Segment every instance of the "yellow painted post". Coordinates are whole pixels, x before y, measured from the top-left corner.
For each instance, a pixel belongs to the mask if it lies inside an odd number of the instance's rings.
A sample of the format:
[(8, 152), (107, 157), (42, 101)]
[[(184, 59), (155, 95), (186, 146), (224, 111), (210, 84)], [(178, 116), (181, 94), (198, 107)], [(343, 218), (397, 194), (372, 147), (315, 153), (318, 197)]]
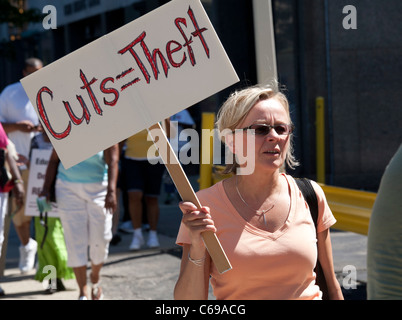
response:
[(325, 106), (323, 97), (317, 97), (316, 100), (316, 155), (317, 177), (317, 182), (325, 184)]
[(215, 113), (206, 112), (202, 113), (201, 128), (201, 138), (200, 173), (200, 177), (199, 186), (200, 190), (210, 187), (212, 184), (213, 153), (213, 132), (215, 120)]

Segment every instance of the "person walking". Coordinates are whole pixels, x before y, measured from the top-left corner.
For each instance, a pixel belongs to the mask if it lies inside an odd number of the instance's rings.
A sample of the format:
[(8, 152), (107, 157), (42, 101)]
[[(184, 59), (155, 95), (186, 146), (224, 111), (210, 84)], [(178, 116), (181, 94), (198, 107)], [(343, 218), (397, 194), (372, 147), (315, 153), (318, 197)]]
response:
[(402, 300), (402, 201), (401, 195), (402, 185), (402, 143), (386, 167), (381, 179), (376, 199), (373, 206), (369, 224), (367, 243), (367, 300)]
[[(64, 285), (62, 279), (74, 279), (74, 273), (71, 267), (67, 267), (67, 251), (64, 236), (64, 231), (59, 217), (49, 217), (43, 211), (44, 217), (36, 216), (34, 217), (35, 237), (40, 245), (38, 245), (37, 256), (37, 269), (34, 279), (41, 282), (48, 278), (47, 272), (44, 272), (46, 266), (50, 265), (54, 267), (56, 271), (56, 279), (49, 280), (49, 284), (45, 290), (45, 294), (52, 294), (56, 292), (66, 290)], [(31, 144), (31, 154), (34, 149), (42, 150), (53, 150), (53, 147), (46, 133), (42, 132), (34, 137)], [(53, 202), (55, 199), (51, 199)]]
[[(8, 139), (6, 134), (0, 122), (0, 259), (2, 252), (2, 248), (4, 240), (4, 224), (6, 215), (7, 215), (9, 203), (9, 192), (11, 191), (15, 194), (14, 198), (17, 207), (23, 206), (25, 195), (22, 179), (15, 160), (13, 156), (9, 151), (8, 148), (11, 143)], [(0, 296), (6, 295), (5, 294), (4, 290), (0, 287)]]
[[(151, 248), (159, 247), (159, 242), (157, 232), (160, 211), (158, 200), (160, 194), (162, 182), (162, 177), (166, 167), (162, 163), (156, 148), (150, 137), (148, 139), (148, 130), (143, 130), (125, 140), (125, 152), (121, 164), (126, 188), (128, 196), (128, 208), (130, 215), (133, 228), (133, 237), (128, 250), (139, 250), (144, 243), (144, 239), (142, 231), (143, 213), (143, 207), (145, 204), (145, 209), (150, 230), (146, 245)], [(173, 136), (171, 133), (170, 120), (166, 119), (164, 122), (166, 133), (168, 137)]]
[[(179, 206), (183, 214), (182, 221), (176, 242), (184, 247), (179, 276), (174, 291), (174, 299), (207, 299), (210, 280), (216, 300), (248, 299), (265, 300), (322, 299), (322, 292), (316, 284), (315, 266), (318, 257), (325, 274), (330, 299), (344, 299), (334, 271), (329, 228), (336, 221), (326, 201), (324, 193), (317, 183), (312, 183), (318, 199), (318, 224), (316, 229), (307, 204), (294, 179), (283, 170), (286, 164), (292, 169), (298, 164), (292, 153), (292, 133), (294, 129), (289, 112), (289, 106), (286, 96), (278, 90), (276, 85), (270, 86), (255, 86), (234, 92), (223, 105), (218, 114), (217, 126), (222, 138), (235, 158), (233, 163), (227, 165), (226, 173), (233, 172), (232, 176), (219, 182), (211, 187), (199, 191), (197, 195), (203, 207), (199, 210), (192, 202), (181, 202)], [(217, 271), (204, 244), (201, 234), (206, 231), (216, 232), (233, 268), (222, 274)]]
[(91, 284), (91, 300), (99, 300), (103, 299), (103, 291), (100, 280), (100, 271), (108, 256), (109, 250), (109, 244), (112, 238), (112, 215), (116, 210), (117, 205), (116, 188), (118, 173), (118, 163), (119, 159), (118, 144), (111, 147), (66, 170), (54, 150), (50, 158), (41, 195), (46, 197), (50, 202), (50, 192), (52, 183), (56, 175), (56, 199), (64, 233), (68, 257), (67, 265), (73, 268), (79, 290), (79, 300), (88, 300), (87, 274), (86, 274), (88, 255), (91, 262), (91, 271), (89, 276)]
[[(29, 175), (28, 165), (31, 140), (36, 133), (42, 130), (36, 113), (21, 83), (17, 82), (6, 87), (2, 92), (0, 96), (0, 120), (10, 140), (14, 143), (18, 156), (17, 162), (26, 188)], [(37, 247), (37, 242), (30, 236), (30, 229), (32, 217), (24, 215), (25, 209), (23, 204), (12, 218), (14, 226), (21, 243), (19, 267), (22, 273), (28, 272), (34, 268), (35, 258)], [(42, 60), (35, 58), (28, 58), (22, 71), (23, 76), (25, 77), (37, 71), (43, 67)]]

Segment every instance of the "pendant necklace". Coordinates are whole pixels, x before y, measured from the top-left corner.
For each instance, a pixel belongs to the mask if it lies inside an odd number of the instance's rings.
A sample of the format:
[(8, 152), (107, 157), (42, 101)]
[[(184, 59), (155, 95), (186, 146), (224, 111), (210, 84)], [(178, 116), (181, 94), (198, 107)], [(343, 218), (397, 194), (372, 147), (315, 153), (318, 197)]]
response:
[[(266, 217), (265, 219), (265, 214), (269, 211), (273, 209), (277, 200), (276, 198), (274, 202), (272, 205), (272, 206), (267, 209), (263, 210), (257, 210), (253, 208), (245, 201), (240, 193), (238, 186), (238, 176), (236, 175), (235, 181), (235, 185), (237, 193), (244, 204), (249, 208), (257, 213), (260, 213), (263, 217), (264, 222), (265, 226), (267, 226)], [(279, 194), (280, 194), (279, 192), (278, 196), (279, 198)]]

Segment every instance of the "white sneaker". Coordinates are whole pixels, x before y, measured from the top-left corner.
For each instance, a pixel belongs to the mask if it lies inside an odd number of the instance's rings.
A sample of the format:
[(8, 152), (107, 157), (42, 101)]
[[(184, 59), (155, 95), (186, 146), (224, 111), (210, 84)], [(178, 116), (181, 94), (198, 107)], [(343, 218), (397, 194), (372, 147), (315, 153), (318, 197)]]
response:
[(157, 235), (157, 232), (155, 231), (150, 231), (149, 233), (149, 237), (147, 242), (147, 246), (150, 248), (156, 248), (160, 246)]
[(134, 233), (131, 244), (130, 243), (129, 250), (139, 250), (144, 243), (144, 239), (143, 239), (142, 235), (137, 235), (139, 234)]
[(35, 257), (37, 250), (37, 242), (31, 238), (26, 246), (20, 246), (19, 249), (20, 253), (19, 268), (21, 272), (22, 273), (26, 273), (30, 271), (34, 268), (35, 258)]

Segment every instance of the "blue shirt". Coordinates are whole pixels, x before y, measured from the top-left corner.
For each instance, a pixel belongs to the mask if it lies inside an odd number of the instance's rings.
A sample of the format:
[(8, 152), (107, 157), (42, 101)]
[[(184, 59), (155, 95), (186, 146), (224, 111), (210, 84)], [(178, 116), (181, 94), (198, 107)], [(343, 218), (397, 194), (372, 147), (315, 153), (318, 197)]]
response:
[(57, 178), (62, 179), (60, 180), (76, 183), (100, 183), (107, 180), (107, 171), (108, 167), (104, 159), (103, 151), (87, 159), (68, 169), (65, 169), (61, 161), (58, 168), (58, 173)]

